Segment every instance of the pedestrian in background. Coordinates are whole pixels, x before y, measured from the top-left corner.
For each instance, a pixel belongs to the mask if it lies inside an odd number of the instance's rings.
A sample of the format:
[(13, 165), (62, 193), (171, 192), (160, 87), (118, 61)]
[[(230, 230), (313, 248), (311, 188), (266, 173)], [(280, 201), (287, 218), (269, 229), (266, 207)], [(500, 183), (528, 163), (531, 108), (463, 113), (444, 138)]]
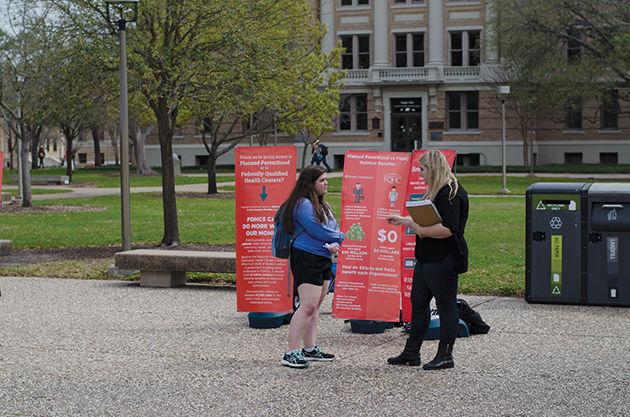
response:
[(322, 164), (327, 168), (327, 172), (331, 172), (331, 168), (327, 162), (326, 158), (328, 154), (328, 147), (322, 143), (318, 140), (314, 141), (311, 146), (312, 157), (311, 161), (311, 165), (318, 165)]
[(40, 146), (37, 155), (39, 160), (38, 167), (39, 168), (43, 168), (44, 166), (45, 151), (43, 146)]

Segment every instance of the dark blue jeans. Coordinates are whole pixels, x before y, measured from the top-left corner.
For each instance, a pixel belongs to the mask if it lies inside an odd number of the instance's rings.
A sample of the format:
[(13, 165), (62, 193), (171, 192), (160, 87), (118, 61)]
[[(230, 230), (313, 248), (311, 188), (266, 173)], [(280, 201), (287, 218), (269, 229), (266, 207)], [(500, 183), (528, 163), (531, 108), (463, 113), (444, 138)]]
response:
[(436, 262), (417, 262), (415, 267), (411, 293), (412, 315), (411, 328), (409, 336), (410, 341), (417, 341), (421, 345), (430, 323), (430, 300), (435, 298), (440, 320), (440, 340), (437, 354), (451, 354), (458, 330), (459, 318), (456, 301), (457, 300), (458, 274), (453, 271), (453, 255), (451, 254)]

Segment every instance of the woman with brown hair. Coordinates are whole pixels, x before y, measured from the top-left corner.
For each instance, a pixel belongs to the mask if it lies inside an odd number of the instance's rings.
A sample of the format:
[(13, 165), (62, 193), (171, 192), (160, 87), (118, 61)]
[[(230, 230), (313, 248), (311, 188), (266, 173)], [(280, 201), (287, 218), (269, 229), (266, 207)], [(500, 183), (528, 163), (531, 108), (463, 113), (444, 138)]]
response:
[(326, 171), (318, 166), (308, 166), (302, 170), (296, 184), (289, 197), (283, 204), (279, 212), (284, 214), (283, 222), (289, 234), (294, 236), (290, 254), (290, 265), (300, 300), (299, 306), (293, 315), (289, 328), (288, 341), (288, 349), (281, 361), (281, 365), (297, 368), (307, 368), (310, 361), (333, 361), (334, 355), (322, 351), (316, 344), (317, 331), (319, 320), (319, 309), (327, 292), (332, 274), (332, 255), (338, 253), (340, 244), (344, 238), (344, 234), (340, 231), (330, 206), (325, 200), (328, 189), (328, 182)]
[(430, 300), (435, 298), (440, 320), (440, 337), (437, 354), (434, 359), (423, 366), (425, 370), (452, 368), (454, 364), (452, 353), (457, 333), (459, 321), (456, 299), (457, 299), (458, 274), (466, 271), (468, 266), (468, 252), (464, 234), (469, 209), (468, 196), (451, 171), (445, 156), (438, 149), (422, 155), (419, 168), (428, 188), (424, 198), (432, 200), (443, 221), (432, 226), (424, 227), (414, 223), (411, 217), (404, 217), (395, 215), (388, 218), (389, 223), (395, 225), (403, 225), (412, 229), (416, 233), (415, 264), (411, 296), (412, 311), (411, 328), (404, 350), (400, 355), (387, 360), (389, 364), (417, 366), (421, 363), (419, 352), (423, 340), (430, 323)]

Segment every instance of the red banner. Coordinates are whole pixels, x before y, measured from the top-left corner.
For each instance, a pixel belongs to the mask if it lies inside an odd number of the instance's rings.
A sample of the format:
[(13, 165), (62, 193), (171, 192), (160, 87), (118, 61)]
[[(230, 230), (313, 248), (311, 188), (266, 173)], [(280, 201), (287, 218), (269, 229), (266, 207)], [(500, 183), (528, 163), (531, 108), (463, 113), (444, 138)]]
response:
[[(415, 234), (410, 228), (405, 228), (402, 240), (402, 260), (401, 275), (402, 297), (402, 320), (405, 322), (411, 322), (411, 310), (410, 295), (412, 287), (413, 274), (415, 263)], [(411, 158), (411, 162), (407, 190), (406, 194), (409, 201), (413, 201), (421, 199), (426, 192), (427, 186), (420, 174), (420, 170), (419, 163), (420, 159), (428, 150), (422, 149), (413, 151)], [(452, 169), (456, 155), (456, 150), (442, 150), (442, 151)], [(404, 216), (408, 215), (406, 208), (404, 208)]]
[(289, 269), (287, 260), (273, 257), (271, 251), (271, 244), (274, 226), (273, 218), (279, 206), (286, 200), (296, 181), (296, 162), (297, 152), (295, 147), (289, 146), (275, 147), (237, 147), (235, 159), (236, 240), (237, 274), (237, 312), (288, 312), (292, 310), (292, 292), (291, 281), (288, 276)]
[(346, 235), (340, 251), (337, 267), (333, 305), (333, 315), (338, 318), (386, 321), (395, 322), (399, 320), (400, 304), (401, 227), (389, 225), (386, 220), (392, 214), (401, 214), (404, 208), (410, 158), (410, 154), (370, 151), (347, 151), (345, 155), (343, 184), (342, 188), (341, 229)]

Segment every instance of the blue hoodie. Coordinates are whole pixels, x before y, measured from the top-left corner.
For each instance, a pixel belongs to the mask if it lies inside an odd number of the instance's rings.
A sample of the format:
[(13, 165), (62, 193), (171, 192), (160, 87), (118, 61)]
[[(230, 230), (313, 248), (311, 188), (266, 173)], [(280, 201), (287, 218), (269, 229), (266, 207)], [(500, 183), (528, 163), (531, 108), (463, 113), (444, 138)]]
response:
[(297, 249), (321, 256), (331, 258), (332, 256), (329, 250), (324, 247), (324, 244), (341, 243), (344, 239), (344, 235), (339, 229), (337, 222), (332, 214), (324, 223), (320, 223), (318, 219), (312, 202), (306, 198), (302, 198), (296, 205), (293, 213), (294, 235), (293, 247)]

